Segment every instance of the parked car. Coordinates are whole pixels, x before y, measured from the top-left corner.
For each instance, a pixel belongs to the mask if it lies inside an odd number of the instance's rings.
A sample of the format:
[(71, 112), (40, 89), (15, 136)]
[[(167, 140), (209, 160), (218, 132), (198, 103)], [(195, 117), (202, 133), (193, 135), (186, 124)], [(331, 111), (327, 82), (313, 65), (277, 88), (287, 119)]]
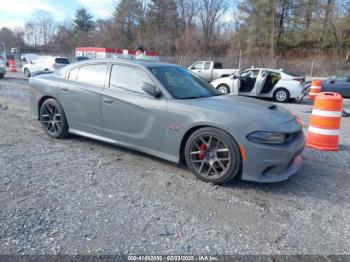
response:
[(52, 72), (54, 71), (70, 64), (69, 59), (64, 57), (46, 56), (40, 56), (36, 59), (31, 61), (31, 62), (24, 65), (23, 66), (22, 70), (25, 76), (29, 77), (33, 74), (43, 72)]
[(350, 97), (350, 75), (340, 75), (333, 77), (323, 81), (322, 84), (322, 92), (335, 92), (340, 94), (345, 97)]
[(4, 43), (0, 42), (0, 63), (1, 61), (7, 66), (8, 66), (7, 59), (7, 57), (5, 45)]
[(216, 79), (232, 75), (238, 71), (237, 69), (223, 69), (222, 63), (218, 62), (208, 61), (198, 61), (191, 65), (188, 69), (192, 71), (202, 78), (204, 80), (208, 82), (210, 82)]
[(39, 55), (31, 53), (25, 53), (21, 55), (21, 61), (23, 61), (25, 63), (29, 63), (34, 60), (38, 58), (39, 56)]
[(301, 76), (289, 74), (280, 70), (277, 70), (265, 68), (253, 68), (239, 71), (239, 72), (231, 76), (218, 79), (211, 82), (211, 83), (221, 94), (234, 93), (236, 89), (239, 95), (258, 97), (263, 97), (272, 98), (276, 101), (281, 102), (286, 102), (292, 99), (299, 99), (303, 97), (303, 92), (304, 88), (302, 84), (305, 80), (305, 78)]
[(172, 64), (139, 60), (105, 59), (103, 60), (89, 60), (74, 64), (50, 74), (43, 74), (29, 78), (30, 88), (31, 109), (48, 135), (54, 138), (63, 138), (71, 133), (133, 149), (177, 163), (186, 163), (189, 169), (200, 179), (217, 184), (221, 184), (237, 176), (245, 180), (261, 182), (272, 182), (284, 180), (298, 171), (301, 165), (301, 155), (305, 140), (300, 122), (285, 109), (268, 102), (230, 95), (220, 95), (216, 89), (186, 69)]
[(4, 61), (0, 60), (0, 79), (3, 79), (6, 73), (6, 66)]

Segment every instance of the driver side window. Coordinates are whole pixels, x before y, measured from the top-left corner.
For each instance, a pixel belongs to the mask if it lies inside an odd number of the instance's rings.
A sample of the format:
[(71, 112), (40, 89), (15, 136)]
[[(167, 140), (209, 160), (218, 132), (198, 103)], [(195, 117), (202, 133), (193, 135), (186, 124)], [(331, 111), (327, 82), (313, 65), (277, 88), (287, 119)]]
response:
[(194, 69), (198, 70), (203, 69), (203, 62), (198, 62), (200, 63), (197, 63), (193, 65), (193, 69)]
[(110, 78), (110, 87), (116, 89), (122, 89), (130, 92), (142, 94), (146, 94), (142, 87), (142, 82), (147, 82), (153, 85), (157, 85), (154, 82), (143, 70), (133, 67), (121, 65), (113, 65)]

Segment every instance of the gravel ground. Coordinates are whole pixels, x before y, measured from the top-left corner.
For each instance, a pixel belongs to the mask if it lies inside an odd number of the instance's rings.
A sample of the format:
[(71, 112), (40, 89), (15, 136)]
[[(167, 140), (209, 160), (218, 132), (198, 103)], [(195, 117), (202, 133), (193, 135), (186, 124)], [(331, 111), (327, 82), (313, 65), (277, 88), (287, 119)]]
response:
[[(350, 254), (350, 118), (342, 118), (341, 150), (337, 152), (324, 152), (306, 149), (303, 155), (304, 163), (300, 172), (287, 181), (273, 184), (257, 184), (235, 180), (225, 186), (215, 186), (196, 180), (190, 172), (173, 164), (136, 152), (75, 136), (62, 140), (55, 140), (48, 137), (29, 113), (28, 105), (27, 82), (19, 73), (9, 73), (0, 84), (0, 254), (238, 254)], [(283, 105), (308, 122), (310, 105), (306, 102)], [(345, 100), (345, 107), (350, 109), (350, 100)]]

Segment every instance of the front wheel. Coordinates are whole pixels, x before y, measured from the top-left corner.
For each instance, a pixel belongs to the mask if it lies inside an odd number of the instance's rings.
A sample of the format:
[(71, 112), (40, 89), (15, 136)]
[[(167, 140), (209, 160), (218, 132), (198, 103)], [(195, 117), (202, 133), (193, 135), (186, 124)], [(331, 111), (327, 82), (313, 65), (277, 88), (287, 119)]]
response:
[(208, 128), (202, 128), (194, 132), (189, 138), (186, 143), (185, 150), (185, 157), (187, 166), (194, 175), (201, 180), (217, 184), (222, 184), (234, 178), (239, 173), (241, 164), (241, 157), (239, 149), (235, 141), (228, 134), (221, 130), (216, 128), (206, 127)]
[(24, 74), (26, 77), (30, 77), (31, 75), (29, 69), (25, 68), (24, 70)]
[(0, 74), (0, 79), (3, 79), (4, 78), (4, 74)]
[(219, 86), (218, 84), (217, 90), (222, 94), (228, 94), (230, 91), (229, 86), (225, 84), (220, 84)]
[(282, 103), (287, 102), (290, 100), (290, 94), (288, 90), (284, 88), (280, 88), (275, 91), (273, 96), (275, 101)]
[(40, 109), (40, 121), (46, 133), (50, 136), (54, 138), (63, 138), (67, 136), (68, 132), (68, 125), (63, 108), (62, 107), (59, 102), (54, 99), (48, 99), (43, 102), (43, 103)]

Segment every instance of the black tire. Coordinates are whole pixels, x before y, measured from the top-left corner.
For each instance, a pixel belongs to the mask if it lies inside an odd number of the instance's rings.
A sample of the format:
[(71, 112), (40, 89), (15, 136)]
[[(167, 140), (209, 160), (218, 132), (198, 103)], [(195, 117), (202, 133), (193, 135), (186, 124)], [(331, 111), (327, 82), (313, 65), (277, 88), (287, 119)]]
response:
[(229, 86), (225, 84), (219, 84), (216, 89), (222, 94), (229, 94), (230, 92)]
[(279, 88), (277, 89), (276, 89), (273, 95), (274, 100), (277, 102), (284, 103), (289, 101), (290, 99), (290, 94), (288, 90), (284, 88)]
[(40, 114), (39, 119), (45, 132), (51, 137), (60, 139), (66, 137), (68, 134), (68, 125), (64, 111), (62, 107), (59, 102), (54, 99), (46, 99), (41, 106), (39, 114)]
[[(184, 153), (187, 166), (192, 173), (199, 179), (206, 182), (210, 182), (214, 184), (223, 184), (231, 180), (239, 174), (242, 160), (238, 146), (234, 139), (225, 132), (220, 129), (209, 127), (199, 129), (192, 133), (186, 142), (185, 151)], [(203, 145), (206, 145), (207, 147), (205, 152), (201, 150)], [(199, 146), (197, 141), (202, 141), (206, 142)], [(199, 150), (197, 152), (192, 150)], [(220, 152), (218, 151), (225, 151), (226, 152)], [(213, 172), (216, 175), (212, 175)], [(227, 161), (229, 162), (222, 162)]]
[(3, 79), (4, 78), (4, 74), (0, 74), (0, 79)]
[(31, 74), (28, 68), (25, 68), (24, 70), (24, 74), (26, 77), (30, 77), (31, 75)]

